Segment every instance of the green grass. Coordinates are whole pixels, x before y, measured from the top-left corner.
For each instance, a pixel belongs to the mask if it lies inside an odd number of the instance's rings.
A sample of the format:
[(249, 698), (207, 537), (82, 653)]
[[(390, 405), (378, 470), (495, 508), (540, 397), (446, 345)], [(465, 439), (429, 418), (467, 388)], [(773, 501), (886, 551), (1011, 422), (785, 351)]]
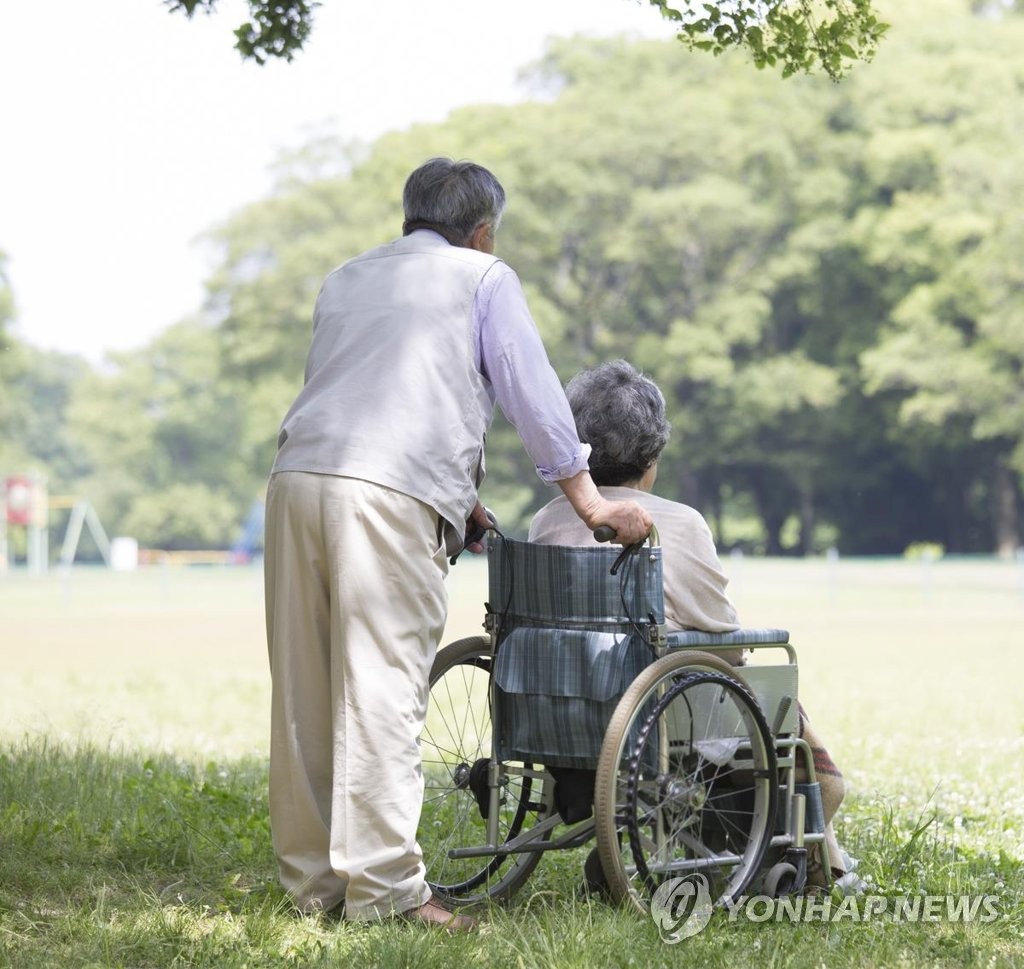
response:
[[(363, 926), (293, 915), (275, 880), (266, 809), (266, 757), (269, 695), (258, 570), (154, 569), (129, 575), (85, 570), (35, 580), (17, 573), (0, 579), (0, 967), (65, 967), (462, 966), (512, 967), (671, 966), (1024, 966), (1024, 568), (988, 562), (727, 561), (744, 623), (790, 627), (801, 658), (801, 698), (845, 772), (851, 791), (839, 818), (840, 840), (860, 862), (875, 894), (996, 895), (1003, 918), (991, 923), (753, 923), (718, 913), (706, 931), (673, 947), (662, 943), (652, 922), (576, 897), (582, 851), (548, 855), (510, 908), (487, 911), (479, 936), (453, 939), (398, 924)], [(449, 640), (478, 633), (485, 575), (480, 562), (465, 562), (452, 571)]]

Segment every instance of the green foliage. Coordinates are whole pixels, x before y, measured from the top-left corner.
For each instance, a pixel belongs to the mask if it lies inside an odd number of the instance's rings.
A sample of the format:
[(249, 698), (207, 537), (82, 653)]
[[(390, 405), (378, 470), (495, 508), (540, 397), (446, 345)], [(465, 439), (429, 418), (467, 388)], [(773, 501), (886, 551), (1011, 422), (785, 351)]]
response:
[(41, 351), (27, 344), (16, 346), (11, 369), (5, 381), (5, 389), (10, 398), (3, 443), (0, 447), (0, 467), (9, 470), (39, 470), (47, 475), (51, 492), (61, 491), (69, 487), (89, 469), (88, 461), (69, 432), (68, 419), (74, 388), (88, 373), (88, 365), (78, 357), (56, 352)]
[[(314, 13), (320, 3), (301, 0), (247, 0), (251, 19), (238, 27), (234, 32), (236, 39), (235, 46), (243, 58), (255, 60), (257, 64), (264, 64), (269, 58), (282, 58), (289, 62), (303, 46), (312, 31)], [(163, 0), (171, 11), (182, 11), (191, 19), (199, 9), (208, 14), (214, 12), (218, 0)]]
[[(14, 301), (5, 267), (7, 255), (0, 249), (0, 333), (4, 330), (14, 315)], [(7, 349), (5, 343), (2, 349)]]
[(679, 24), (679, 38), (692, 50), (712, 52), (716, 57), (731, 48), (745, 48), (756, 67), (778, 66), (784, 78), (799, 72), (809, 73), (820, 68), (833, 80), (840, 80), (852, 62), (870, 60), (889, 25), (879, 20), (875, 13), (872, 0), (742, 0), (734, 3), (708, 3), (703, 0), (685, 0), (677, 7), (669, 5), (669, 0), (649, 0), (666, 18)]
[(87, 469), (87, 464), (68, 432), (67, 420), (72, 388), (87, 373), (88, 367), (81, 359), (64, 354), (41, 351), (16, 338), (7, 328), (15, 315), (13, 294), (3, 272), (4, 253), (0, 252), (0, 474), (29, 471), (45, 474), (52, 493), (68, 486)]
[(13, 427), (12, 414), (15, 404), (15, 398), (10, 388), (11, 377), (21, 369), (19, 347), (9, 332), (8, 328), (14, 315), (14, 302), (13, 295), (5, 270), (6, 254), (0, 249), (0, 460), (6, 459), (12, 449)]
[[(733, 0), (729, 2), (705, 2), (701, 0), (682, 0), (681, 9), (669, 5), (669, 0), (648, 0), (664, 17), (679, 24), (679, 37), (692, 50), (713, 52), (716, 56), (731, 48), (745, 49), (758, 68), (779, 65), (783, 77), (820, 68), (835, 81), (844, 75), (852, 61), (871, 60), (888, 25), (878, 19), (874, 11), (874, 0)], [(243, 58), (262, 64), (272, 57), (291, 61), (312, 32), (314, 11), (321, 4), (304, 0), (289, 0), (283, 3), (270, 0), (247, 0), (252, 20), (235, 29), (236, 46)], [(183, 11), (190, 19), (198, 9), (212, 14), (218, 0), (163, 0), (172, 11)]]
[[(499, 174), (511, 202), (498, 239), (499, 253), (519, 272), (555, 369), (564, 380), (584, 366), (623, 355), (650, 373), (665, 390), (674, 433), (661, 463), (657, 491), (698, 506), (712, 520), (720, 545), (774, 553), (807, 553), (834, 539), (842, 553), (898, 553), (914, 542), (938, 542), (951, 551), (1012, 551), (1020, 542), (1021, 482), (1024, 478), (1024, 277), (1020, 264), (1024, 158), (1017, 110), (1024, 25), (1017, 17), (972, 17), (960, 1), (900, 5), (893, 32), (875, 59), (837, 86), (812, 76), (781, 80), (725, 58), (682, 57), (675, 44), (577, 38), (553, 42), (529, 78), (545, 98), (511, 107), (477, 106), (361, 147), (320, 139), (282, 162), (276, 191), (210, 232), (220, 254), (203, 319), (183, 322), (137, 353), (117, 355), (102, 371), (83, 374), (56, 360), (30, 357), (16, 341), (0, 360), (34, 402), (35, 425), (21, 417), (6, 446), (75, 481), (113, 529), (144, 528), (148, 541), (168, 547), (223, 541), (252, 501), (272, 463), (278, 423), (301, 383), (313, 303), (323, 276), (342, 261), (400, 232), (402, 183), (410, 170), (432, 153), (475, 158)], [(504, 529), (521, 535), (533, 510), (554, 494), (539, 481), (513, 430), (499, 420), (489, 436), (485, 501), (499, 511)], [(179, 512), (188, 489), (201, 489), (216, 514), (208, 526)], [(0, 424), (12, 425), (10, 378), (0, 390)]]
[(188, 483), (178, 482), (160, 490), (145, 493), (138, 496), (123, 521), (123, 529), (146, 546), (174, 549), (194, 549), (221, 548), (230, 544), (237, 534), (239, 516), (237, 503), (230, 495), (201, 483)]
[(220, 344), (215, 331), (201, 324), (186, 321), (170, 328), (142, 352), (115, 355), (109, 371), (92, 373), (76, 386), (69, 424), (71, 434), (90, 461), (91, 471), (82, 484), (104, 521), (115, 523), (119, 533), (136, 534), (144, 543), (167, 548), (225, 546), (234, 538), (245, 510), (263, 483), (268, 444), (265, 426), (258, 431), (252, 419), (269, 418), (257, 392), (249, 402), (240, 398), (238, 387), (223, 379)]

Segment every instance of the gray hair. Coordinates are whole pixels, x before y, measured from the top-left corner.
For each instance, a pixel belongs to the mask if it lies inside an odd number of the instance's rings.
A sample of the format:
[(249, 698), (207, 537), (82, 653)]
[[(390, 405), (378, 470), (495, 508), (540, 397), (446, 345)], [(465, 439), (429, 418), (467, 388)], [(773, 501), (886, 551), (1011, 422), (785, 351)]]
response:
[(429, 228), (438, 232), (454, 245), (466, 245), (477, 226), (485, 223), (497, 228), (506, 204), (505, 192), (493, 174), (478, 164), (436, 156), (424, 163), (407, 178), (403, 193), (404, 217), (403, 234), (407, 235), (418, 228)]
[(665, 400), (658, 386), (625, 360), (617, 360), (580, 372), (567, 385), (566, 392), (581, 441), (591, 445), (590, 474), (597, 485), (618, 485), (635, 482), (657, 460), (669, 439), (670, 425), (666, 417)]

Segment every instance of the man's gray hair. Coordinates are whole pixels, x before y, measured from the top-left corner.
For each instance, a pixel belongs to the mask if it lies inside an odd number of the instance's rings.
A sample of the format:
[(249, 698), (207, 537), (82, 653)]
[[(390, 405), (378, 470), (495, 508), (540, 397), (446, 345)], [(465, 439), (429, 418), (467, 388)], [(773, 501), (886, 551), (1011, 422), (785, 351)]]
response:
[(657, 460), (669, 439), (670, 425), (666, 417), (665, 400), (658, 386), (625, 360), (617, 360), (580, 372), (567, 384), (566, 391), (581, 441), (591, 445), (590, 474), (597, 485), (620, 485), (635, 482)]
[(438, 232), (454, 245), (465, 245), (480, 224), (485, 223), (497, 228), (506, 204), (505, 192), (495, 176), (483, 166), (467, 161), (455, 161), (449, 158), (434, 157), (412, 172), (405, 184), (403, 195), (404, 217), (403, 234), (407, 235), (418, 228), (429, 228)]

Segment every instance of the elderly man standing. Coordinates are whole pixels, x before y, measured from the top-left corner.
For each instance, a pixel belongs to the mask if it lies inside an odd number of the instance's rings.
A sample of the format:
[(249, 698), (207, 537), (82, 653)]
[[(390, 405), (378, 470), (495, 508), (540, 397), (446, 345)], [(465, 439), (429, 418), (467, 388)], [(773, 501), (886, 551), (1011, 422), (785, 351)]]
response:
[(603, 499), (587, 472), (588, 448), (580, 443), (564, 393), (548, 361), (515, 272), (492, 254), (506, 195), (494, 175), (477, 164), (434, 158), (412, 173), (405, 184), (403, 238), (364, 253), (329, 274), (318, 296), (303, 388), (282, 422), (267, 497), (265, 568), (268, 643), (273, 687), (270, 780), (271, 827), (282, 884), (303, 912), (343, 907), (346, 919), (374, 920), (396, 914), (453, 931), (473, 928), (470, 918), (452, 915), (431, 898), (416, 837), (423, 786), (418, 740), (426, 715), (429, 671), (444, 627), (447, 603), (443, 585), (449, 557), (460, 549), (471, 525), (487, 523), (476, 493), (483, 476), (483, 445), (495, 402), (516, 427), (543, 480), (556, 484), (589, 530), (608, 523), (624, 543), (639, 540), (650, 530), (651, 518), (637, 503)]

